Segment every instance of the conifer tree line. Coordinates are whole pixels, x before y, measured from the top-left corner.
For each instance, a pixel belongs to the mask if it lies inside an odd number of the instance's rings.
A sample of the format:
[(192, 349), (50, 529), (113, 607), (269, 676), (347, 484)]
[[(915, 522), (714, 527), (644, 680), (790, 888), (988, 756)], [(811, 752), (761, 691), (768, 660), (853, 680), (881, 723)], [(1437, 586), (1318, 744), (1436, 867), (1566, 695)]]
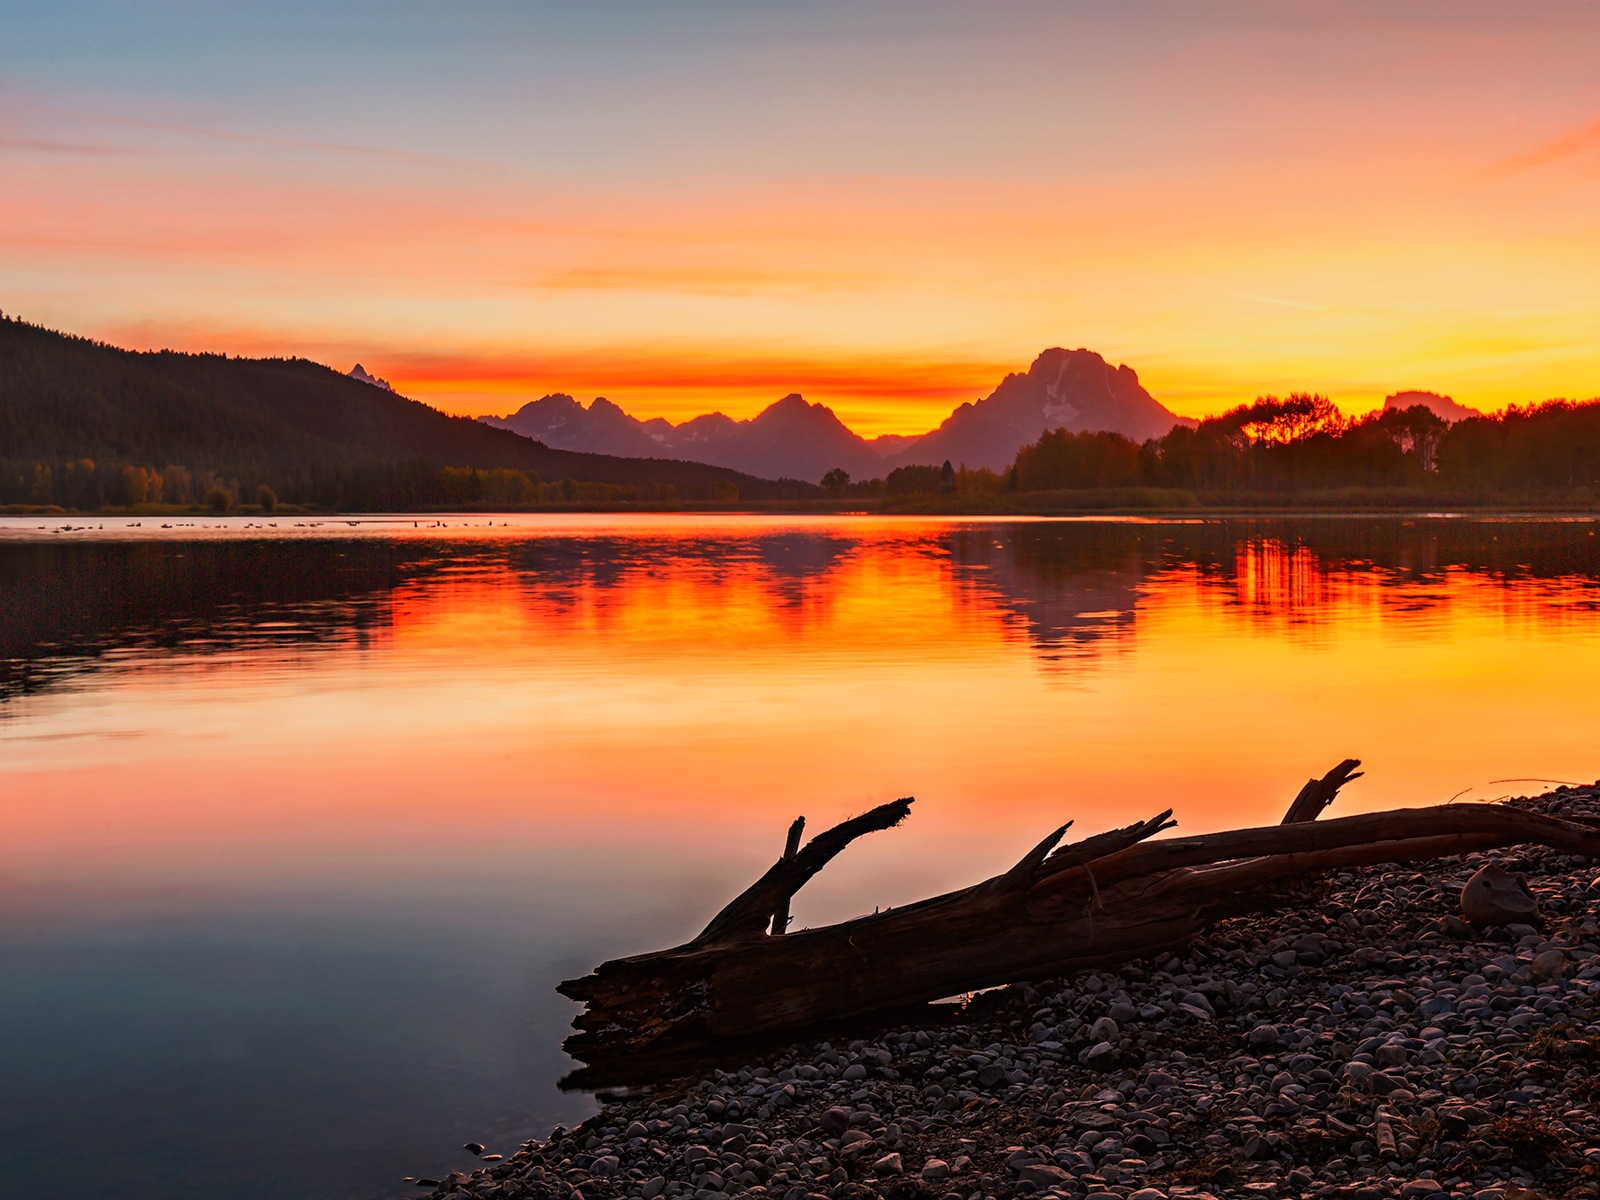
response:
[(814, 485), (772, 483), (709, 465), (668, 460), (634, 460), (561, 451), (464, 417), (454, 417), (303, 359), (236, 359), (217, 354), (135, 353), (0, 316), (0, 505), (56, 506), (80, 510), (154, 504), (198, 505), (221, 511), (245, 504), (271, 509), (282, 503), (329, 509), (373, 510), (556, 503), (630, 503), (778, 499), (817, 492)]

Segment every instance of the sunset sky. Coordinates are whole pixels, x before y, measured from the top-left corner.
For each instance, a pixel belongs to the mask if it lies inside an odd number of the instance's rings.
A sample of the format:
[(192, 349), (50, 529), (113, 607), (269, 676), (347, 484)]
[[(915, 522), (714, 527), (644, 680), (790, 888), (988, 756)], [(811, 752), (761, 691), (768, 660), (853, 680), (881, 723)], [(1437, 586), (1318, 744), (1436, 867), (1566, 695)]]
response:
[(1261, 394), (1316, 389), (1356, 412), (1403, 388), (1431, 388), (1478, 407), (1600, 394), (1600, 13), (1592, 5), (652, 3), (634, 4), (0, 5), (0, 310), (127, 346), (306, 356), (346, 370), (358, 360), (408, 394), (457, 413), (507, 412), (548, 391), (607, 396), (638, 416), (678, 419), (715, 408), (744, 418), (791, 390), (827, 403), (863, 434), (924, 430), (1050, 345), (1086, 346), (1135, 368), (1155, 397), (1185, 416), (1211, 413)]

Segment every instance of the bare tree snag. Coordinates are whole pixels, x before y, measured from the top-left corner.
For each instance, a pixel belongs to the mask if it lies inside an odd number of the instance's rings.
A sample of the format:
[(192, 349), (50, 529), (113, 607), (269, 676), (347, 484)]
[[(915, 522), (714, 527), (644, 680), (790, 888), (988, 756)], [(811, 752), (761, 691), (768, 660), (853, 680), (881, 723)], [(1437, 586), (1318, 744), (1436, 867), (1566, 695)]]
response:
[(835, 925), (782, 934), (792, 896), (854, 839), (898, 824), (910, 812), (911, 798), (894, 801), (830, 828), (797, 849), (802, 825), (796, 821), (785, 854), (759, 880), (716, 915), (699, 936), (680, 947), (603, 963), (593, 974), (558, 985), (560, 993), (587, 1004), (564, 1048), (589, 1066), (570, 1080), (585, 1086), (623, 1079), (638, 1069), (640, 1055), (695, 1055), (736, 1040), (918, 1004), (974, 989), (1123, 962), (1179, 946), (1217, 918), (1272, 906), (1271, 885), (1321, 870), (1435, 858), (1530, 842), (1577, 854), (1600, 856), (1600, 829), (1506, 807), (1454, 804), (1314, 821), (1360, 764), (1349, 759), (1302, 789), (1281, 825), (1150, 841), (1173, 824), (1170, 810), (1148, 820), (1059, 846), (1068, 826), (1055, 830), (1005, 873), (955, 892)]
[(1360, 761), (1353, 759), (1346, 759), (1320, 779), (1309, 780), (1296, 797), (1280, 823), (1286, 825), (1314, 821), (1333, 801), (1342, 787), (1365, 773), (1355, 770)]
[(831, 828), (818, 835), (793, 857), (783, 856), (754, 884), (717, 914), (691, 945), (711, 943), (757, 934), (766, 929), (780, 905), (786, 907), (796, 892), (854, 840), (868, 833), (892, 827), (909, 815), (912, 798), (904, 798), (880, 806)]
[[(805, 825), (805, 818), (802, 814), (792, 823), (787, 834), (783, 860), (791, 863), (796, 856)], [(771, 933), (776, 936), (786, 934), (789, 922), (790, 897), (785, 897), (779, 903), (772, 920)]]

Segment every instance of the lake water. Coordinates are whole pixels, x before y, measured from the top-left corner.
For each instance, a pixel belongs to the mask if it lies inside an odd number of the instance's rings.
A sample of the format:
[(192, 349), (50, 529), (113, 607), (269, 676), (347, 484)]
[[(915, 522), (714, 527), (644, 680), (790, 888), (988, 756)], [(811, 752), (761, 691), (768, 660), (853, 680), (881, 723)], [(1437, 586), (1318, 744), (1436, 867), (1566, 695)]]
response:
[(465, 1140), (500, 1150), (592, 1111), (591, 1099), (557, 1091), (571, 1006), (551, 989), (603, 959), (678, 942), (769, 864), (798, 813), (815, 829), (897, 795), (919, 798), (910, 822), (855, 845), (797, 899), (797, 923), (827, 922), (993, 875), (1065, 818), (1087, 834), (1174, 806), (1185, 832), (1275, 821), (1303, 780), (1355, 755), (1370, 771), (1340, 799), (1341, 812), (1542, 791), (1524, 776), (1588, 782), (1600, 774), (1600, 556), (1595, 521), (1418, 519), (975, 521), (839, 518), (478, 516), (347, 521), (200, 519), (168, 529), (160, 521), (0, 519), (0, 1161), (4, 1196), (376, 1198), (407, 1194), (400, 1177), (466, 1167)]

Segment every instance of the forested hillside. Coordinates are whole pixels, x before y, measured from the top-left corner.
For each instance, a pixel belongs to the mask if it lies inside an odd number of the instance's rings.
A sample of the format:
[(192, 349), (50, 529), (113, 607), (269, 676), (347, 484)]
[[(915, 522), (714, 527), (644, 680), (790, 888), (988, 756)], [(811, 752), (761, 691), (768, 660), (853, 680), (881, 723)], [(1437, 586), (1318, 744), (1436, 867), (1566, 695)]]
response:
[(309, 361), (127, 351), (0, 317), (0, 503), (96, 508), (104, 504), (254, 501), (258, 498), (342, 508), (404, 508), (429, 505), (536, 502), (555, 487), (566, 498), (669, 500), (687, 499), (778, 498), (815, 491), (806, 485), (773, 483), (721, 468), (673, 460), (622, 458), (562, 451), (470, 419), (453, 417)]

